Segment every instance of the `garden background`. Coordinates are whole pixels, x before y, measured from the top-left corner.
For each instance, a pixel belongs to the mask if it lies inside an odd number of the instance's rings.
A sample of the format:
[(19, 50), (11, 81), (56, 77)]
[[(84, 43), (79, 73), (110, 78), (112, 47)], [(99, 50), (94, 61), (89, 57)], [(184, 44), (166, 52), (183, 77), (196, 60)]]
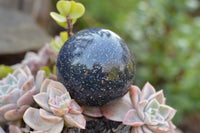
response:
[[(197, 0), (128, 0), (124, 1), (120, 0), (77, 0), (84, 4), (86, 11), (85, 15), (75, 24), (74, 31), (75, 32), (85, 28), (98, 27), (107, 28), (119, 34), (128, 44), (135, 58), (136, 64), (136, 74), (133, 83), (141, 87), (148, 81), (156, 88), (163, 89), (166, 97), (167, 97), (167, 104), (178, 110), (174, 120), (175, 124), (186, 133), (197, 133), (200, 129), (199, 124), (200, 126), (200, 2)], [(56, 24), (49, 16), (49, 12), (55, 9), (55, 4), (58, 0), (43, 0), (42, 2), (30, 0), (17, 0), (10, 6), (9, 0), (5, 3), (0, 0), (0, 5), (7, 5), (7, 8), (16, 8), (33, 16), (33, 17), (37, 22), (49, 35), (53, 36), (59, 33), (61, 29)], [(4, 63), (10, 64), (4, 60)], [(16, 2), (16, 7), (14, 6)]]

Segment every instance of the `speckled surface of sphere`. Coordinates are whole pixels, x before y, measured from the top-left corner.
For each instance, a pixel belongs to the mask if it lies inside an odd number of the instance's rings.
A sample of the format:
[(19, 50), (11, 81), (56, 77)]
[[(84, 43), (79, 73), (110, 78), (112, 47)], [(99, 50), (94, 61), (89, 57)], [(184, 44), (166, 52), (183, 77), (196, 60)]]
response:
[(80, 105), (93, 106), (102, 106), (118, 99), (125, 95), (132, 82), (134, 75), (134, 61), (133, 57), (128, 48), (126, 44), (118, 35), (111, 31), (106, 29), (96, 28), (89, 29), (83, 30), (77, 33), (67, 40), (61, 49), (58, 56), (57, 61), (57, 72), (58, 80), (63, 83), (69, 92), (72, 98), (76, 100)]

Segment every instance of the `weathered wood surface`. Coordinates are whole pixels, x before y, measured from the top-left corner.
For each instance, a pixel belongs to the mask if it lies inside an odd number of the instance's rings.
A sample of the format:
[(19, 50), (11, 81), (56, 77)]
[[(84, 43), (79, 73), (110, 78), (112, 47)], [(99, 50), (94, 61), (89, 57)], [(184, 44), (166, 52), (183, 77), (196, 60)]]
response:
[(5, 54), (9, 54), (20, 53), (24, 52), (28, 50), (36, 50), (43, 46), (46, 43), (50, 41), (50, 37), (34, 22), (33, 18), (32, 18), (26, 14), (15, 10), (13, 10), (2, 8), (0, 6), (0, 55)]
[(51, 4), (51, 0), (0, 0), (0, 7), (1, 7), (14, 10), (18, 10), (26, 13), (30, 15), (38, 22), (42, 25), (45, 26), (45, 24), (47, 24), (50, 18), (49, 13), (50, 12), (52, 7)]

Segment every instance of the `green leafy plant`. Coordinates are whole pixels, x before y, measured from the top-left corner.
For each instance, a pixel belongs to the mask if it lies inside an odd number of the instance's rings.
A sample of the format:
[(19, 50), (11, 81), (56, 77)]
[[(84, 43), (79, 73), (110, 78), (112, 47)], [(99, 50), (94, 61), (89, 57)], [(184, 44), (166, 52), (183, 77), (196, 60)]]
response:
[(73, 34), (73, 24), (75, 24), (78, 18), (80, 18), (85, 12), (85, 7), (80, 3), (73, 1), (71, 1), (61, 0), (57, 2), (56, 7), (59, 13), (53, 12), (50, 13), (50, 15), (56, 22), (59, 25), (67, 30), (67, 32), (62, 32), (61, 31), (60, 36), (56, 36), (54, 40), (53, 38), (50, 44), (50, 45), (54, 51), (59, 52), (60, 49), (63, 45), (68, 39), (69, 36), (70, 38)]

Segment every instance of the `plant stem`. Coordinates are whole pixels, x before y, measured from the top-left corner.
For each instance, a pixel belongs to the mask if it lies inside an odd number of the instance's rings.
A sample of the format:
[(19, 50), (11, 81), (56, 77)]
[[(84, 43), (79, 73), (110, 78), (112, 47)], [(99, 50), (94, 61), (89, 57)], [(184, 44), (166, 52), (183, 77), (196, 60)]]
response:
[(71, 20), (69, 16), (67, 16), (67, 21), (68, 25), (67, 29), (68, 35), (70, 38), (73, 34), (73, 30), (72, 32), (73, 28), (73, 23), (72, 25)]

